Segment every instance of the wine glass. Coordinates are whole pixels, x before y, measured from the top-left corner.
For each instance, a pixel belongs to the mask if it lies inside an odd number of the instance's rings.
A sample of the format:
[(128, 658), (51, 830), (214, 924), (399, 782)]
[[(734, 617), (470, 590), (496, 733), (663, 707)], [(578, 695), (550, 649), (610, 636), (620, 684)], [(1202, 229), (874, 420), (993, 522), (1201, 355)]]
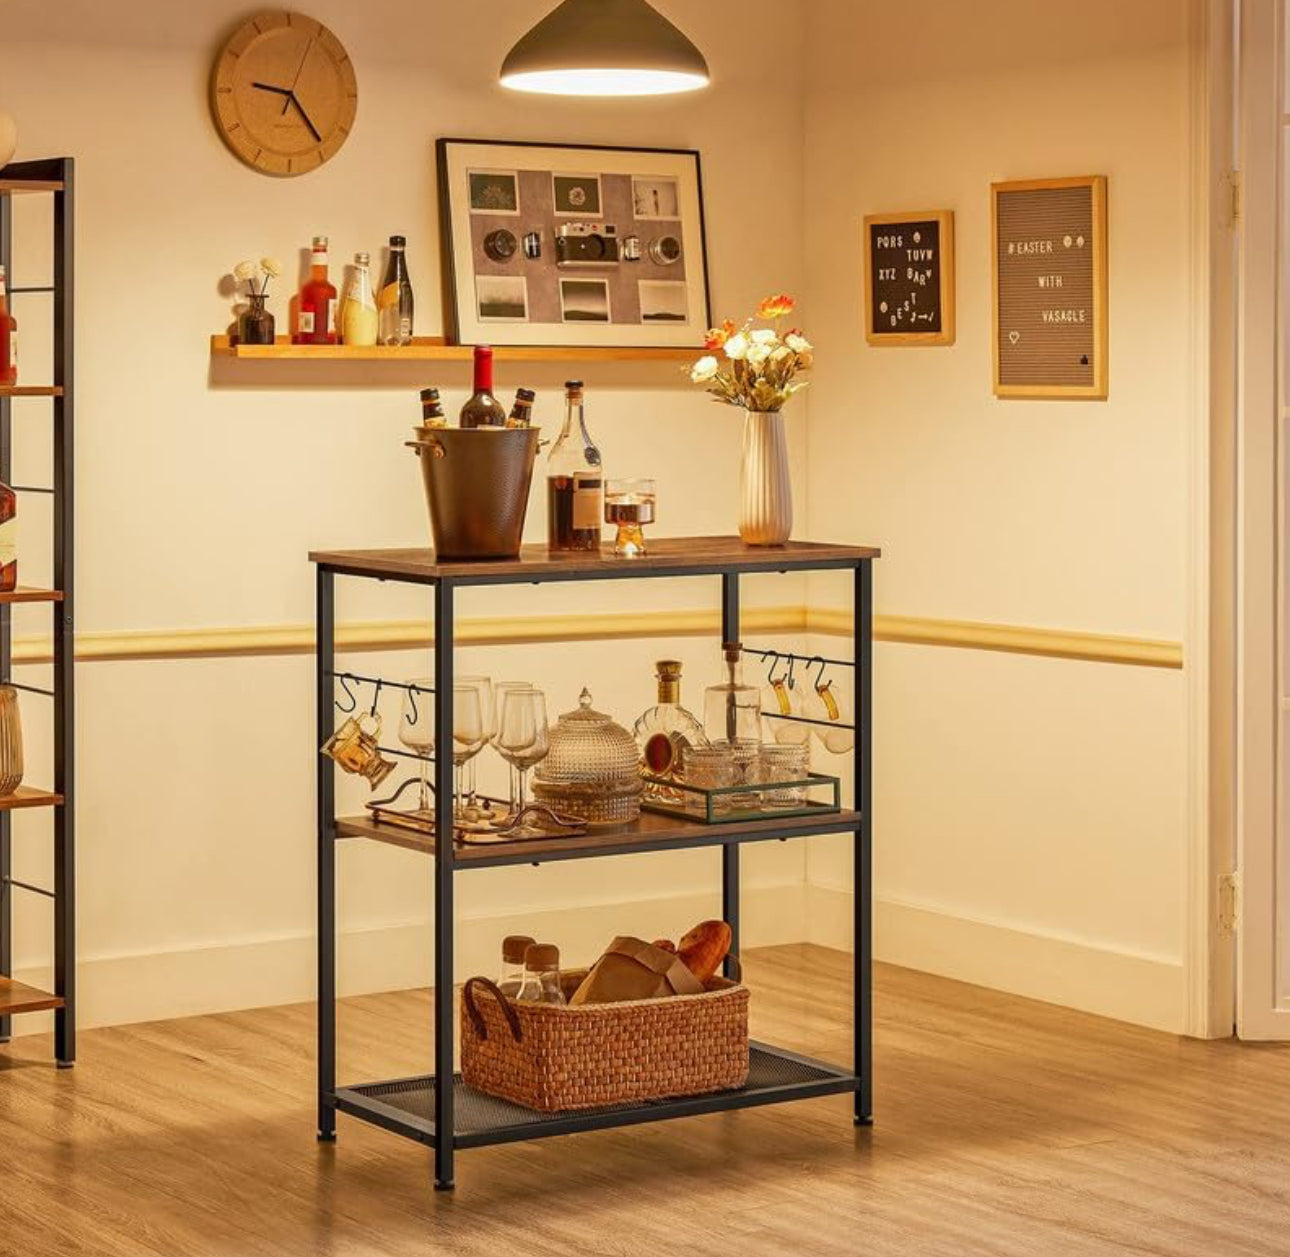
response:
[(402, 712), (399, 724), (399, 741), (419, 757), (419, 811), (428, 812), (430, 807), (427, 773), (427, 757), (434, 751), (434, 725), (433, 680), (428, 678), (417, 678), (407, 682), (403, 695)]
[[(804, 700), (810, 687), (795, 674), (794, 660), (790, 659), (788, 670), (775, 674), (780, 661), (778, 657), (772, 662), (762, 694), (762, 710), (768, 732), (776, 743), (793, 745), (809, 742), (812, 727), (799, 721), (808, 714), (804, 709)], [(795, 717), (800, 719), (775, 719), (774, 716)]]
[[(468, 686), (476, 689), (480, 696), (480, 711), (483, 724), (485, 741), (491, 740), (496, 731), (496, 711), (492, 681), (489, 677), (482, 675), (470, 675), (456, 678), (455, 685)], [(465, 777), (466, 803), (466, 813), (473, 819), (481, 819), (476, 803), (477, 786), (476, 775), (476, 766), (472, 758), (467, 767)]]
[(845, 686), (840, 686), (821, 668), (819, 674), (805, 690), (803, 713), (816, 723), (803, 728), (811, 728), (819, 740), (830, 753), (841, 755), (851, 751), (855, 744), (855, 728), (838, 726), (854, 725), (852, 699)]
[[(501, 755), (500, 748), (497, 744), (497, 737), (500, 730), (500, 716), (506, 692), (513, 690), (525, 690), (534, 688), (530, 681), (503, 681), (494, 683), (494, 702), (497, 717), (491, 741)], [(508, 761), (509, 784), (507, 800), (509, 813), (514, 814), (517, 790), (516, 770)]]
[(509, 690), (504, 694), (496, 745), (499, 751), (517, 770), (519, 787), (516, 816), (522, 815), (527, 803), (527, 774), (530, 769), (545, 758), (549, 751), (548, 724), (544, 692), (534, 688)]
[(480, 690), (474, 684), (454, 684), (453, 707), (453, 760), (456, 773), (455, 814), (458, 819), (470, 819), (464, 806), (463, 783), (465, 765), (480, 751), (487, 741), (484, 728)]

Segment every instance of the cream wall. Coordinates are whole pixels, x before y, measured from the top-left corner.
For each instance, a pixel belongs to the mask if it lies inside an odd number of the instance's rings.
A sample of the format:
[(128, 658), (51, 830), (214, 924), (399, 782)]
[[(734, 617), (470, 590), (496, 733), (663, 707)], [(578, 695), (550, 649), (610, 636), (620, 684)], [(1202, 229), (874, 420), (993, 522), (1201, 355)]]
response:
[[(878, 612), (1183, 640), (1187, 636), (1192, 354), (1187, 0), (1097, 1), (1072, 9), (1017, 0), (920, 4), (915, 39), (904, 13), (853, 0), (815, 0), (808, 9), (806, 289), (819, 364), (811, 395), (810, 472), (812, 533), (878, 538), (885, 550), (878, 572)], [(1184, 1024), (1188, 795), (1187, 677), (1185, 673), (888, 644), (877, 648), (876, 846), (879, 956), (1175, 1030)], [(991, 396), (989, 214), (991, 180), (1098, 173), (1110, 176), (1110, 399), (1106, 404), (996, 400)], [(952, 348), (870, 349), (863, 343), (861, 221), (866, 212), (954, 209), (958, 257), (958, 342)], [(849, 872), (836, 843), (817, 843), (809, 867), (821, 938), (838, 939)]]
[[(218, 281), (239, 258), (270, 252), (292, 259), (315, 231), (330, 235), (334, 263), (406, 232), (421, 333), (441, 330), (432, 141), (442, 135), (691, 147), (703, 151), (715, 307), (733, 311), (802, 281), (800, 49), (790, 28), (770, 47), (755, 30), (731, 37), (719, 13), (670, 4), (711, 54), (718, 85), (702, 99), (593, 104), (516, 98), (492, 84), (508, 44), (549, 7), (541, 0), (499, 6), (312, 0), (307, 10), (330, 25), (354, 56), (362, 99), (353, 138), (324, 170), (296, 181), (251, 173), (227, 153), (208, 119), (207, 73), (224, 34), (250, 8), (228, 3), (49, 4), (7, 0), (0, 29), (3, 105), (20, 123), (20, 158), (69, 153), (78, 159), (79, 627), (83, 632), (305, 623), (313, 617), (311, 547), (422, 544), (428, 532), (416, 465), (403, 446), (422, 384), (440, 383), (452, 405), (468, 392), (467, 368), (300, 367), (258, 371), (209, 362), (208, 337), (231, 317)], [(313, 989), (313, 722), (310, 661), (295, 657), (86, 664), (79, 669), (81, 990), (86, 1024), (310, 997)], [(492, 970), (497, 939), (508, 927), (551, 912), (553, 933), (586, 955), (618, 930), (672, 931), (715, 909), (719, 856), (708, 854), (491, 872), (460, 880), (462, 973)], [(590, 422), (612, 473), (656, 476), (660, 484), (661, 535), (728, 531), (735, 514), (738, 417), (712, 408), (671, 363), (589, 370)], [(428, 862), (362, 844), (343, 853), (342, 917), (351, 936), (341, 948), (350, 989), (422, 982), (428, 971)], [(673, 643), (632, 642), (472, 653), (464, 665), (545, 682), (553, 711), (570, 710), (584, 681), (602, 706), (629, 721), (652, 700), (651, 662)], [(716, 580), (462, 594), (459, 615), (718, 606)], [(750, 939), (801, 938), (804, 852), (777, 846), (749, 853), (749, 880), (772, 898), (750, 921)], [(427, 597), (347, 583), (340, 598), (345, 619), (424, 617)], [(44, 904), (19, 900), (17, 956), (21, 975), (45, 983), (50, 927)], [(39, 482), (44, 402), (15, 402), (20, 483)], [(48, 817), (16, 818), (18, 876), (47, 878)], [(536, 386), (542, 422), (558, 422), (561, 367), (501, 371), (499, 387)], [(24, 503), (23, 562), (32, 577), (44, 562), (45, 518)], [(683, 641), (691, 699), (716, 666), (715, 647)], [(772, 192), (750, 197), (744, 134), (756, 134)], [(763, 579), (750, 585), (748, 602), (801, 603), (800, 585)], [(426, 671), (426, 661), (408, 655), (360, 660), (398, 675)], [(43, 760), (40, 700), (24, 701), (35, 766)], [(43, 266), (40, 248), (22, 244), (18, 275), (29, 282)], [(20, 241), (40, 235), (39, 206), (23, 202)], [(805, 497), (805, 433), (798, 427), (796, 465)], [(34, 634), (47, 622), (24, 611), (15, 631)], [(749, 14), (768, 24), (777, 6), (755, 0)], [(33, 334), (42, 311), (30, 304), (18, 313)], [(559, 915), (562, 909), (605, 902), (607, 911)], [(38, 346), (27, 346), (24, 371), (37, 372)], [(544, 534), (536, 499), (527, 535)]]

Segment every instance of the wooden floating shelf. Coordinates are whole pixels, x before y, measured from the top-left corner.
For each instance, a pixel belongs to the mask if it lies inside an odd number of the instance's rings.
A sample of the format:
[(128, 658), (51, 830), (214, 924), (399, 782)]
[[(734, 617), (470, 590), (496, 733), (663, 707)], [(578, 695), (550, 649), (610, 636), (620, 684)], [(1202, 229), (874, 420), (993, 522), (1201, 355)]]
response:
[(0, 593), (0, 604), (50, 602), (61, 602), (64, 597), (62, 590), (57, 590), (23, 586), (19, 586), (14, 590)]
[(0, 389), (0, 397), (61, 397), (64, 391), (61, 386), (19, 386), (3, 385)]
[(19, 1013), (57, 1009), (63, 1007), (64, 1001), (61, 996), (54, 995), (5, 977), (0, 976), (0, 1018)]
[[(410, 346), (295, 345), (281, 336), (274, 345), (244, 345), (233, 343), (227, 335), (211, 336), (211, 356), (244, 360), (374, 362), (470, 362), (474, 347), (448, 344), (440, 338), (415, 338)], [(651, 347), (631, 347), (500, 346), (495, 348), (497, 361), (528, 363), (633, 362), (690, 362), (705, 352), (701, 348)]]
[(0, 796), (0, 811), (6, 811), (63, 805), (64, 799), (61, 794), (25, 786), (19, 786), (13, 794)]

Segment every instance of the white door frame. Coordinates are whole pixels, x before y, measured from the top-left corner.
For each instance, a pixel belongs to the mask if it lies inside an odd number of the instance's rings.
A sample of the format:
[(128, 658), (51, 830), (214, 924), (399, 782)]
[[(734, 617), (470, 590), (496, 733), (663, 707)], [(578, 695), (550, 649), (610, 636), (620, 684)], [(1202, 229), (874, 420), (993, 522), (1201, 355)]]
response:
[(1236, 825), (1240, 896), (1237, 938), (1237, 1033), (1244, 1039), (1290, 1039), (1290, 1001), (1280, 997), (1289, 976), (1281, 972), (1282, 931), (1278, 920), (1288, 903), (1277, 882), (1285, 874), (1279, 855), (1279, 758), (1282, 682), (1278, 631), (1282, 516), (1280, 415), (1278, 378), (1281, 188), (1282, 0), (1242, 0), (1240, 44), (1240, 167), (1239, 296), (1236, 557), (1237, 581), (1237, 758)]

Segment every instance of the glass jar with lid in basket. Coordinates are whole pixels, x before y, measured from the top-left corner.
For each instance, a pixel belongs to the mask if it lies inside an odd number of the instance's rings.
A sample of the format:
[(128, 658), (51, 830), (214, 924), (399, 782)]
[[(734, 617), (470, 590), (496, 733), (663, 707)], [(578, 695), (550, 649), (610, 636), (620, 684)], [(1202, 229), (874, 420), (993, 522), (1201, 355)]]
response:
[(639, 818), (642, 787), (639, 771), (639, 752), (633, 735), (607, 715), (593, 709), (591, 693), (583, 689), (577, 710), (561, 715), (549, 736), (549, 753), (537, 771), (534, 792), (537, 799), (558, 812), (578, 817), (590, 824), (622, 824)]

